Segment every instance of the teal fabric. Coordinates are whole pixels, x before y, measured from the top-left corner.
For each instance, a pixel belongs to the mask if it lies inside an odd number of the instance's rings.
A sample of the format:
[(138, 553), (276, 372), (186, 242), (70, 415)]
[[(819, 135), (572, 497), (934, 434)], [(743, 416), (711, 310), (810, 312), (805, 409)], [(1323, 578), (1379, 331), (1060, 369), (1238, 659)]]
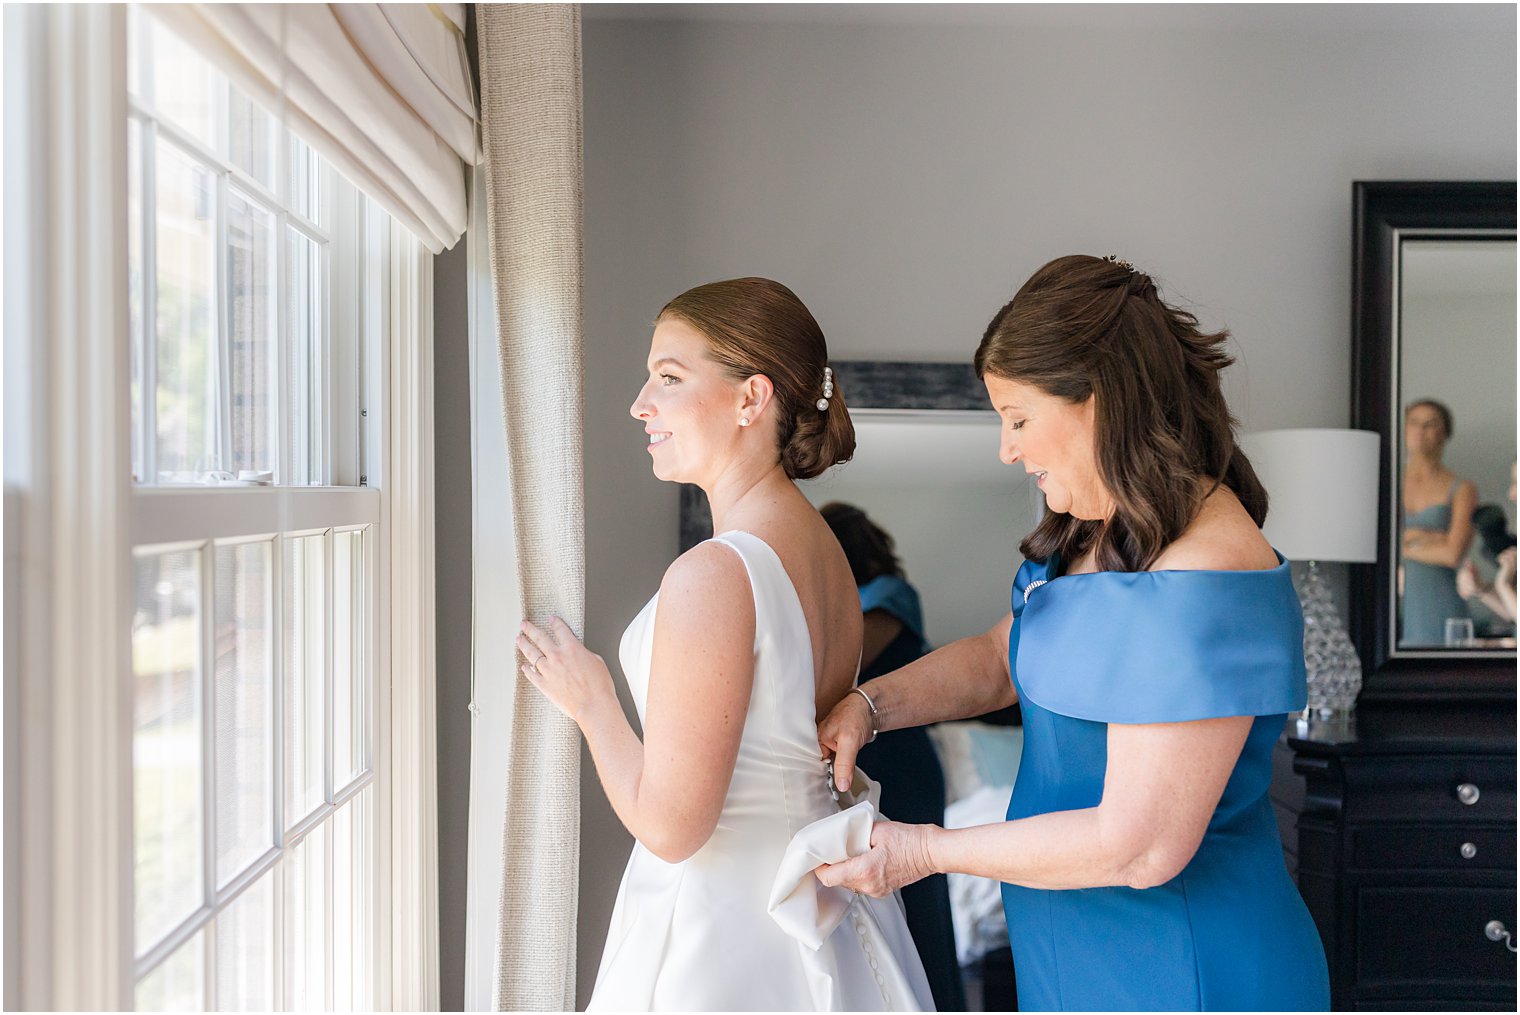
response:
[[(1404, 570), (1404, 584), (1401, 602), (1401, 626), (1399, 644), (1413, 646), (1443, 646), (1445, 639), (1445, 621), (1449, 618), (1465, 618), (1470, 616), (1467, 605), (1456, 589), (1456, 569), (1405, 559), (1402, 563)], [(1432, 505), (1417, 512), (1405, 512), (1404, 530), (1417, 529), (1446, 533), (1450, 529), (1452, 518), (1452, 502), (1461, 480), (1454, 480), (1445, 503)]]
[(924, 624), (920, 597), (914, 587), (905, 580), (892, 575), (881, 575), (859, 587), (862, 613), (866, 613), (879, 609), (892, 615), (915, 634), (921, 644), (922, 651), (927, 652), (928, 648), (924, 633)]
[(1168, 571), (1061, 576), (1057, 561), (1024, 564), (1015, 580), (1009, 658), (1026, 730), (1023, 754), (1007, 818), (1094, 807), (1103, 799), (1108, 723), (1160, 723), (1242, 715), (1257, 717), (1196, 855), (1176, 878), (1155, 888), (1106, 887), (1076, 890), (1038, 890), (1003, 884), (1021, 1010), (1328, 1010), (1328, 974), (1321, 940), (1286, 868), (1268, 792), (1272, 751), (1288, 712), (1303, 708), (1306, 698), (1301, 612), (1286, 561), (1262, 571)]

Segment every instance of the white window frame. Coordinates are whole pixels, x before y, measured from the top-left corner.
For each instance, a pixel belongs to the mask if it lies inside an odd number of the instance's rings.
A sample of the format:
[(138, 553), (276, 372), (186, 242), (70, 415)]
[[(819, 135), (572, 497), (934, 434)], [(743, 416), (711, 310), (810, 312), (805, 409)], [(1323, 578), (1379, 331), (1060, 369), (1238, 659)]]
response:
[(355, 428), (355, 444), (372, 448), (368, 490), (240, 490), (256, 497), (208, 500), (234, 491), (133, 489), (131, 481), (127, 282), (127, 11), (118, 5), (56, 5), (5, 9), (6, 144), (26, 155), (6, 168), (6, 479), (10, 552), (5, 580), (7, 630), (21, 645), (6, 652), (6, 680), (19, 688), (20, 715), (7, 714), (7, 759), (20, 767), (19, 801), (7, 799), (8, 816), (22, 825), (19, 849), (6, 857), (7, 907), (20, 906), (6, 945), (9, 1000), (29, 1009), (131, 1009), (137, 964), (133, 953), (131, 615), (132, 546), (169, 535), (170, 516), (193, 517), (210, 504), (249, 527), (284, 518), (267, 532), (317, 526), (360, 503), (376, 520), (369, 540), (379, 593), (370, 607), (384, 636), (377, 647), (372, 759), (378, 796), (376, 1005), (385, 1010), (437, 1008), (437, 929), (432, 506), (431, 256), (382, 212), (369, 215), (365, 225), (380, 240), (367, 254), (385, 285), (364, 295), (363, 326), (380, 330), (382, 357), (364, 373), (364, 404), (380, 407)]

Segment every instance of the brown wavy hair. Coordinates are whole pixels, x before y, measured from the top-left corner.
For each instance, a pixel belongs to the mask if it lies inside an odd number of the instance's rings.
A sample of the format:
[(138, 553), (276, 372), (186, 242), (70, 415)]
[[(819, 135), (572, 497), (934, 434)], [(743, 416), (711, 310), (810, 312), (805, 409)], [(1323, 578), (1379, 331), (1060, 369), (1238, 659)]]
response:
[(1234, 360), (1223, 350), (1230, 333), (1201, 331), (1194, 315), (1163, 302), (1150, 276), (1110, 259), (1071, 254), (1041, 267), (992, 319), (974, 356), (975, 372), (1034, 386), (1049, 395), (1079, 404), (1094, 395), (1095, 420), (1094, 447), (1099, 475), (1116, 506), (1108, 520), (1086, 520), (1050, 511), (1019, 546), (1026, 559), (1044, 560), (1057, 553), (1067, 563), (1092, 550), (1100, 570), (1143, 571), (1192, 523), (1207, 496), (1222, 483), (1234, 493), (1259, 527), (1266, 518), (1269, 497), (1235, 439), (1236, 422), (1224, 400), (1219, 375)]
[(787, 286), (767, 278), (747, 277), (709, 283), (688, 290), (665, 304), (655, 322), (674, 317), (692, 326), (707, 339), (709, 356), (737, 382), (762, 374), (771, 381), (778, 411), (777, 433), (780, 462), (789, 478), (809, 479), (852, 457), (857, 442), (837, 376), (827, 409), (820, 410), (816, 404), (822, 396), (828, 356), (824, 335), (810, 311)]
[(895, 541), (857, 506), (838, 501), (825, 504), (819, 511), (843, 549), (857, 586), (862, 586), (882, 575), (890, 575), (905, 580), (906, 576), (895, 550)]

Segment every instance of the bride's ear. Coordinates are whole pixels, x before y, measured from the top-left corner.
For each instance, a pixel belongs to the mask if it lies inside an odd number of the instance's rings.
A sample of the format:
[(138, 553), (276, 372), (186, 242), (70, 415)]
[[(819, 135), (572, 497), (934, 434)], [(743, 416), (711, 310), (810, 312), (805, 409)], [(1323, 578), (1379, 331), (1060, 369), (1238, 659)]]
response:
[(761, 373), (749, 377), (742, 384), (740, 390), (741, 398), (740, 409), (741, 415), (753, 421), (758, 421), (766, 409), (774, 400), (774, 387), (770, 379)]

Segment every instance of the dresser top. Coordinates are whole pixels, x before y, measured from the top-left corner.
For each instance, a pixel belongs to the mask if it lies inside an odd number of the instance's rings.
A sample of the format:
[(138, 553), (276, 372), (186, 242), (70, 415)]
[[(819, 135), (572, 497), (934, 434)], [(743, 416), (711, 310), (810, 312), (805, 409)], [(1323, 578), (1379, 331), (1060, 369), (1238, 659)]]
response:
[(1497, 754), (1514, 756), (1516, 748), (1516, 716), (1514, 702), (1502, 702), (1489, 704), (1443, 703), (1359, 708), (1351, 726), (1314, 724), (1306, 728), (1295, 718), (1289, 718), (1284, 734), (1287, 744), (1298, 754), (1312, 756), (1341, 756), (1367, 754)]

